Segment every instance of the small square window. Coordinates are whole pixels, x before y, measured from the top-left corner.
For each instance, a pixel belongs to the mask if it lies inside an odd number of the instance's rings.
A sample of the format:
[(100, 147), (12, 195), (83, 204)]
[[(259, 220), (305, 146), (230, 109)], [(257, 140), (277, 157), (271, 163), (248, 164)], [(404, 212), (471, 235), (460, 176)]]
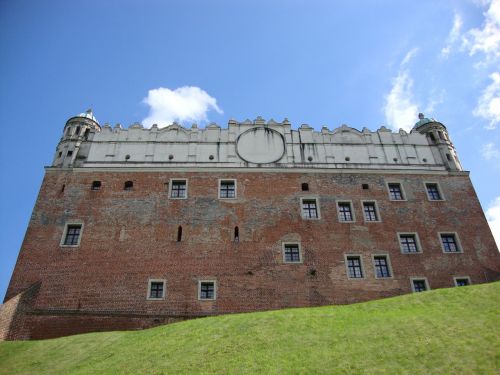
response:
[(376, 203), (374, 202), (363, 202), (363, 208), (364, 220), (367, 221), (375, 222), (380, 221)]
[(441, 192), (438, 184), (436, 183), (425, 183), (427, 194), (429, 200), (434, 201), (438, 201), (443, 200)]
[(409, 253), (419, 253), (422, 251), (421, 250), (418, 237), (416, 233), (398, 233), (398, 235), (400, 246), (401, 252), (406, 254)]
[(173, 199), (183, 199), (187, 198), (187, 180), (183, 179), (176, 180), (172, 179), (169, 186), (170, 186), (170, 190), (169, 197)]
[(388, 183), (388, 187), (389, 195), (390, 200), (405, 200), (402, 187), (400, 183)]
[(80, 245), (81, 237), (83, 226), (82, 224), (66, 224), (63, 235), (63, 238), (61, 242), (60, 246), (76, 247)]
[(215, 300), (216, 298), (216, 286), (215, 281), (199, 281), (199, 299), (202, 300)]
[(129, 191), (133, 190), (133, 181), (126, 181), (124, 184), (124, 190)]
[(466, 276), (462, 276), (464, 277), (454, 277), (455, 286), (467, 286), (471, 284), (470, 279), (470, 277)]
[(148, 289), (148, 295), (147, 299), (150, 300), (161, 300), (165, 298), (165, 280), (149, 280)]
[(319, 208), (317, 203), (317, 199), (309, 198), (303, 198), (301, 199), (302, 207), (302, 217), (305, 219), (318, 219), (319, 217)]
[(302, 183), (301, 185), (302, 191), (309, 191), (309, 187), (308, 183)]
[(100, 190), (101, 186), (101, 181), (93, 181), (91, 186), (91, 190), (97, 191), (95, 190)]
[(369, 185), (367, 184), (362, 184), (362, 189), (366, 190), (369, 189)]
[(373, 259), (375, 270), (375, 277), (378, 278), (391, 278), (392, 276), (389, 260), (387, 255), (375, 255), (374, 257), (373, 255)]
[(72, 156), (73, 152), (74, 151), (68, 151), (67, 154), (68, 157)]
[(220, 180), (219, 185), (219, 198), (222, 199), (232, 199), (236, 198), (236, 180)]
[(337, 202), (338, 213), (339, 217), (339, 221), (344, 222), (352, 222), (354, 221), (354, 217), (351, 202)]
[(300, 246), (298, 243), (287, 243), (283, 244), (283, 257), (284, 263), (301, 263), (301, 259)]
[(426, 291), (430, 289), (426, 278), (411, 278), (411, 283), (412, 291), (415, 292), (422, 292)]
[(455, 233), (440, 233), (440, 238), (443, 252), (448, 253), (458, 253), (462, 252), (457, 236)]
[(364, 276), (362, 268), (361, 257), (359, 256), (346, 256), (346, 258), (347, 274), (349, 279), (362, 279)]

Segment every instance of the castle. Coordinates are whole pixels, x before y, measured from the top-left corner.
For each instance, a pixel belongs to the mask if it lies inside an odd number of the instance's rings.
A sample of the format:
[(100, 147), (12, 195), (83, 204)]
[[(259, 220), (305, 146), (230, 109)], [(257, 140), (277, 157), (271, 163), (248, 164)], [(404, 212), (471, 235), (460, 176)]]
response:
[(42, 184), (0, 314), (0, 340), (39, 339), (92, 331), (138, 329), (195, 317), (261, 310), (350, 303), (432, 289), (488, 282), (500, 279), (500, 256), (469, 177), (469, 173), (463, 170), (444, 124), (421, 115), (411, 132), (393, 132), (383, 127), (374, 132), (364, 128), (362, 132), (345, 125), (333, 130), (324, 127), (319, 132), (305, 124), (294, 130), (288, 121), (229, 121), (227, 129), (211, 123), (202, 130), (195, 125), (187, 129), (175, 123), (164, 128), (144, 128), (139, 123), (128, 127), (100, 125), (90, 110), (68, 120)]

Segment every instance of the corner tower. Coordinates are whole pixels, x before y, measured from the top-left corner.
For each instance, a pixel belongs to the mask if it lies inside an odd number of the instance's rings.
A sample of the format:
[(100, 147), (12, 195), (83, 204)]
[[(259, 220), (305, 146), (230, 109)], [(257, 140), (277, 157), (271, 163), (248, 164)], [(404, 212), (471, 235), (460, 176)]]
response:
[(57, 146), (55, 155), (53, 161), (52, 166), (59, 167), (64, 167), (77, 166), (79, 161), (83, 161), (88, 155), (91, 140), (96, 132), (100, 132), (101, 128), (97, 120), (93, 114), (92, 109), (88, 109), (87, 111), (70, 118), (66, 123), (63, 131), (63, 135)]
[(449, 137), (446, 127), (441, 123), (432, 118), (425, 118), (424, 113), (419, 113), (419, 121), (414, 125), (414, 130), (425, 135), (428, 141), (431, 146), (437, 146), (431, 148), (436, 160), (442, 160), (443, 164), (447, 170), (456, 171), (462, 171), (463, 169), (459, 160), (454, 146)]

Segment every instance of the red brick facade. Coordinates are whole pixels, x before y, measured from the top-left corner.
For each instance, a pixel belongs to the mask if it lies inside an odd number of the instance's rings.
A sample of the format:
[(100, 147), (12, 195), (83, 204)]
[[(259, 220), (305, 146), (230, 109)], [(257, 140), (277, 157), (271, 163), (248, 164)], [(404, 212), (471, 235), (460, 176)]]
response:
[[(467, 173), (457, 172), (400, 173), (297, 170), (232, 170), (155, 171), (67, 169), (48, 169), (25, 237), (0, 316), (0, 333), (4, 339), (46, 338), (91, 331), (141, 328), (198, 316), (305, 306), (351, 303), (412, 292), (410, 277), (425, 277), (431, 289), (454, 286), (454, 277), (467, 276), (473, 284), (498, 280), (500, 269), (499, 253)], [(418, 234), (422, 252), (413, 254), (402, 254), (398, 237), (401, 232)], [(61, 241), (67, 223), (81, 224), (80, 245), (75, 247), (61, 247)], [(169, 199), (168, 184), (171, 178), (187, 179), (187, 199)], [(39, 287), (32, 303), (17, 312), (10, 308), (22, 292), (37, 283)], [(346, 253), (361, 257), (363, 279), (350, 279), (346, 269)], [(222, 199), (218, 197), (219, 179), (236, 179), (236, 199)], [(386, 255), (391, 266), (389, 278), (376, 278), (373, 257), (378, 254)], [(216, 300), (198, 300), (199, 280), (214, 280), (216, 289)], [(301, 198), (317, 199), (320, 219), (303, 219)], [(461, 252), (448, 254), (443, 251), (439, 233), (455, 233)], [(148, 300), (148, 283), (150, 279), (165, 280), (165, 297), (159, 300)], [(337, 201), (351, 201), (355, 222), (339, 222)], [(376, 201), (380, 222), (365, 222), (362, 207), (362, 201)], [(283, 256), (283, 243), (299, 244), (300, 263), (286, 263)], [(389, 200), (388, 182), (401, 183), (406, 200), (395, 201)], [(437, 183), (445, 200), (429, 201), (424, 182)], [(100, 190), (91, 190), (92, 181), (101, 181)], [(133, 190), (124, 190), (124, 181), (133, 181)], [(178, 241), (178, 227), (182, 225), (182, 239)], [(233, 238), (236, 225), (239, 233), (238, 242)], [(302, 191), (302, 183), (308, 183), (309, 191)], [(18, 318), (3, 322), (9, 314)]]

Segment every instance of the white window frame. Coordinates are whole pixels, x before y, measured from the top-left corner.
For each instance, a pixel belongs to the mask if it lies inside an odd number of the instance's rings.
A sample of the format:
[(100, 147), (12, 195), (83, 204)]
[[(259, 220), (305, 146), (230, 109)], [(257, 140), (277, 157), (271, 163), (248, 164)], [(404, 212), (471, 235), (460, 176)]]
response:
[[(203, 280), (198, 280), (198, 300), (201, 301), (215, 301), (217, 298), (217, 281), (213, 279), (201, 279)], [(207, 283), (210, 282), (214, 284), (214, 298), (210, 299), (206, 298), (201, 299), (201, 284), (203, 283)]]
[[(350, 280), (365, 280), (366, 278), (366, 273), (362, 255), (358, 254), (348, 253), (349, 254), (344, 254), (345, 267), (347, 279)], [(348, 258), (352, 257), (357, 257), (360, 259), (360, 263), (362, 276), (361, 278), (351, 277), (349, 276), (348, 259)]]
[(424, 291), (428, 291), (431, 290), (427, 277), (422, 277), (416, 276), (414, 277), (410, 277), (410, 279), (411, 289), (413, 293), (416, 293), (413, 282), (416, 280), (422, 280), (424, 281), (426, 286), (426, 290)]
[[(302, 264), (303, 262), (303, 256), (302, 252), (301, 243), (296, 241), (285, 241), (283, 242), (282, 243), (282, 255), (283, 263), (286, 264)], [(286, 261), (285, 252), (285, 246), (287, 245), (296, 245), (298, 246), (299, 254), (299, 260), (298, 262), (292, 261)]]
[[(397, 181), (391, 180), (390, 181), (386, 181), (386, 186), (390, 202), (402, 202), (407, 201), (407, 196), (403, 186), (403, 184), (401, 181)], [(391, 199), (390, 189), (389, 188), (389, 184), (397, 184), (400, 186), (402, 197), (402, 199)]]
[[(237, 181), (236, 179), (228, 178), (222, 178), (218, 180), (218, 199), (225, 200), (232, 200), (237, 199)], [(230, 181), (234, 182), (234, 190), (235, 194), (234, 198), (221, 197), (221, 188), (222, 182), (227, 182), (225, 181)]]
[[(68, 221), (70, 222), (66, 222), (64, 227), (62, 236), (60, 242), (60, 247), (73, 248), (79, 247), (81, 243), (82, 235), (83, 237), (84, 223), (81, 221)], [(64, 244), (68, 229), (69, 225), (70, 227), (72, 225), (79, 225), (80, 227), (80, 231), (77, 244), (75, 245), (68, 245)]]
[[(444, 231), (446, 232), (438, 232), (438, 237), (442, 252), (446, 254), (460, 254), (464, 252), (463, 248), (462, 246), (457, 232), (450, 232)], [(453, 235), (457, 246), (459, 251), (453, 252), (448, 252), (444, 250), (444, 246), (442, 240), (442, 235)]]
[(457, 277), (453, 277), (454, 283), (455, 286), (458, 287), (457, 280), (460, 279), (467, 279), (468, 281), (468, 285), (472, 285), (471, 280), (469, 276), (455, 276)]
[[(386, 279), (393, 279), (394, 275), (392, 266), (390, 258), (390, 255), (387, 253), (375, 253), (377, 254), (372, 254), (372, 262), (374, 270), (374, 275), (375, 279), (385, 280)], [(389, 277), (377, 277), (376, 267), (375, 262), (375, 257), (385, 257), (386, 259), (388, 268), (390, 275)]]
[[(356, 217), (353, 202), (352, 200), (337, 200), (336, 203), (337, 213), (338, 217), (338, 221), (341, 223), (352, 223), (356, 222)], [(341, 214), (339, 206), (340, 203), (348, 203), (350, 204), (352, 220), (350, 221), (341, 220)]]
[[(300, 198), (300, 206), (302, 219), (307, 220), (317, 220), (321, 219), (320, 207), (319, 202), (319, 198), (316, 196), (305, 196)], [(304, 200), (306, 201), (310, 201), (314, 200), (316, 204), (317, 217), (315, 218), (305, 217), (304, 213), (303, 204)]]
[[(165, 300), (166, 296), (166, 280), (164, 279), (148, 279), (148, 287), (146, 299), (152, 301), (158, 301)], [(161, 298), (156, 298), (150, 297), (151, 290), (151, 286), (153, 282), (158, 283), (163, 283), (163, 287), (162, 296)]]
[[(187, 199), (188, 197), (188, 179), (184, 178), (170, 178), (169, 182), (168, 197), (169, 199), (178, 200)], [(172, 192), (173, 182), (177, 182), (178, 181), (184, 181), (185, 183), (185, 196), (183, 197), (172, 197)]]
[[(375, 200), (361, 200), (361, 205), (364, 223), (378, 223), (382, 222), (382, 221), (379, 208), (378, 206), (378, 202)], [(377, 220), (370, 220), (372, 221), (366, 220), (365, 214), (364, 207), (365, 202), (366, 203), (373, 203), (375, 208), (375, 212), (377, 217)]]
[[(435, 181), (424, 181), (424, 187), (425, 191), (428, 201), (433, 202), (441, 202), (446, 200), (441, 187), (439, 183)], [(430, 197), (428, 193), (427, 184), (433, 184), (437, 186), (437, 189), (440, 195), (441, 199), (437, 200), (430, 199)]]
[[(397, 239), (401, 254), (410, 255), (422, 254), (423, 253), (423, 249), (417, 232), (397, 232)], [(403, 235), (414, 235), (418, 251), (416, 252), (406, 252), (403, 250), (403, 246), (401, 245), (400, 236)]]

